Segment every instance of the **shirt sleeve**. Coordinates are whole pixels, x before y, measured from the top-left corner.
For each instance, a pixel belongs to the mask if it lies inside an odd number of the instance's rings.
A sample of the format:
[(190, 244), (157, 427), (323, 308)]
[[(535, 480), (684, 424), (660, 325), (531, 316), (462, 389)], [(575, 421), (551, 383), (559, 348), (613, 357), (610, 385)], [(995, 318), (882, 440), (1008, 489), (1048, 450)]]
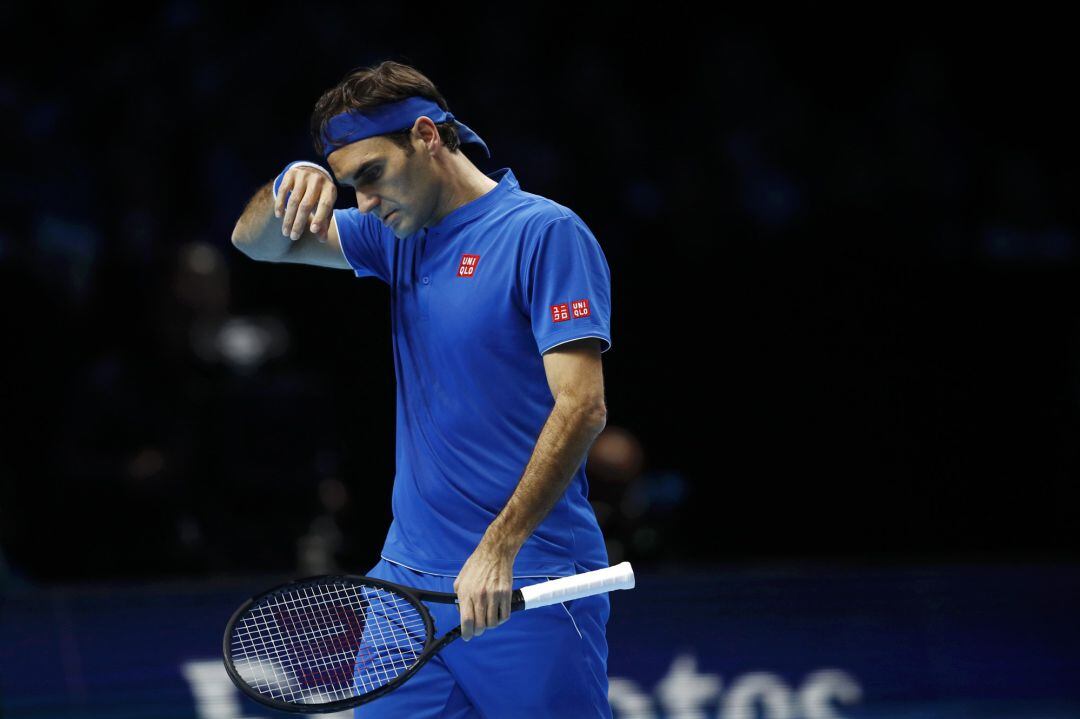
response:
[(390, 270), (394, 236), (389, 231), (389, 239), (384, 231), (385, 227), (374, 217), (361, 212), (356, 208), (346, 208), (333, 210), (333, 217), (337, 227), (337, 232), (343, 255), (358, 277), (374, 276), (391, 285), (391, 275)]
[(563, 216), (553, 220), (544, 226), (527, 256), (524, 284), (534, 338), (541, 354), (558, 345), (577, 339), (592, 337), (601, 339), (601, 352), (606, 352), (611, 346), (610, 332), (611, 290), (610, 271), (604, 254), (596, 238), (580, 218), (573, 216)]

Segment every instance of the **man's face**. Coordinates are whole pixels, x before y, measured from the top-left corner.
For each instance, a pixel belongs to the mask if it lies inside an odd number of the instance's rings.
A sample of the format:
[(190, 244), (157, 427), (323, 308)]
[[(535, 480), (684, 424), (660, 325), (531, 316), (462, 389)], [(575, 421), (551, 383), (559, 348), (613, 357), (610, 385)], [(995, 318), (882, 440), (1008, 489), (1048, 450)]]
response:
[(430, 168), (430, 158), (424, 150), (424, 144), (413, 136), (414, 152), (410, 157), (397, 144), (383, 137), (371, 137), (352, 143), (332, 152), (327, 159), (341, 187), (355, 191), (359, 211), (373, 215), (389, 226), (398, 238), (407, 237), (425, 225), (434, 210), (437, 194), (436, 180)]

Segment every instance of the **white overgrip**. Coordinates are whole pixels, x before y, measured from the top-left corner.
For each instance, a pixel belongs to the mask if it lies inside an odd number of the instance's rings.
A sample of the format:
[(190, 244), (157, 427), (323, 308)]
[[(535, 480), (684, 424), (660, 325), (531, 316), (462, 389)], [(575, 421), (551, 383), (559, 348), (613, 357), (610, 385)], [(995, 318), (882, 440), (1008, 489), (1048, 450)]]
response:
[(624, 561), (618, 565), (528, 586), (520, 588), (525, 610), (549, 605), (619, 589), (629, 589), (635, 586), (634, 574), (630, 563)]

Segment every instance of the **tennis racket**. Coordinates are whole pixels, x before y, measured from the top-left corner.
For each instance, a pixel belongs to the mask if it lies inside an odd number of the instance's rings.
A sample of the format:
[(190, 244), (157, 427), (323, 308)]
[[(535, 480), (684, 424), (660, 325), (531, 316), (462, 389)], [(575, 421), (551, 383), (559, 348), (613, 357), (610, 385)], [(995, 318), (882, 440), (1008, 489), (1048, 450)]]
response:
[[(351, 575), (328, 575), (301, 579), (275, 587), (249, 599), (237, 609), (226, 626), (223, 643), (224, 664), (231, 679), (245, 694), (261, 704), (280, 710), (308, 713), (331, 712), (364, 704), (397, 688), (417, 672), (432, 656), (460, 636), (460, 624), (439, 638), (425, 601), (447, 604), (457, 603), (456, 594), (422, 590), (368, 577)], [(624, 562), (615, 566), (523, 587), (512, 592), (511, 611), (531, 609), (615, 590), (634, 588), (634, 576), (630, 563)]]

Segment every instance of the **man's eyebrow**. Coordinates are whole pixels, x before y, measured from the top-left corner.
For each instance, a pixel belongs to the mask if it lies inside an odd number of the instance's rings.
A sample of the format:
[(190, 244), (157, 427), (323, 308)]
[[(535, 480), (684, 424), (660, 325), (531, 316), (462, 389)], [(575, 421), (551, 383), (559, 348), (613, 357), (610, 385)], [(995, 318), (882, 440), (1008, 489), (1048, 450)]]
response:
[[(383, 157), (375, 157), (375, 158), (363, 162), (353, 175), (350, 182), (355, 182), (372, 166), (382, 161)], [(338, 184), (346, 187), (350, 186), (349, 183), (339, 182)]]

